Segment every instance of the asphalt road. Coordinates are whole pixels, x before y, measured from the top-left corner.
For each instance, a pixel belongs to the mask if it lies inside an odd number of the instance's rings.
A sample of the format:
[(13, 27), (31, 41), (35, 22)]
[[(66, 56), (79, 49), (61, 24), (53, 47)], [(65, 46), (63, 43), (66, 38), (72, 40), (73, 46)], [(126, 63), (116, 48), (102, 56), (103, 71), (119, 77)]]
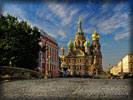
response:
[(132, 93), (131, 94), (132, 89), (131, 84), (131, 80), (129, 79), (97, 79), (79, 78), (56, 78), (54, 79), (46, 79), (26, 80), (22, 80), (9, 82), (3, 83), (0, 84), (0, 100), (133, 100)]

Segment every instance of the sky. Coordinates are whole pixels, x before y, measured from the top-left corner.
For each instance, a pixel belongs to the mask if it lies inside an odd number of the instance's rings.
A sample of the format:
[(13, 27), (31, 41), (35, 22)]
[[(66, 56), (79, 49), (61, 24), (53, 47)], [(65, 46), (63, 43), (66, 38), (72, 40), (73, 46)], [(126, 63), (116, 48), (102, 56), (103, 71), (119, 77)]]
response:
[[(2, 13), (5, 14), (9, 13), (10, 14), (14, 16), (18, 17), (19, 20), (23, 20), (28, 22), (32, 27), (35, 26), (44, 31), (54, 38), (57, 42), (59, 46), (59, 49), (61, 48), (63, 42), (66, 49), (65, 52), (66, 54), (68, 49), (67, 44), (70, 40), (70, 36), (72, 36), (72, 40), (74, 40), (75, 35), (78, 30), (78, 20), (79, 16), (81, 16), (82, 24), (82, 32), (83, 30), (85, 36), (87, 36), (92, 44), (92, 40), (91, 36), (94, 32), (95, 26), (97, 31), (97, 32), (100, 36), (100, 40), (101, 48), (103, 59), (103, 69), (106, 70), (108, 69), (108, 64), (111, 64), (111, 66), (116, 65), (119, 60), (127, 54), (129, 53), (129, 49), (130, 27), (130, 6), (128, 2), (108, 2), (110, 1), (102, 2), (92, 2), (88, 1), (84, 2), (74, 2), (64, 1), (60, 2), (56, 0), (57, 1), (50, 2), (46, 1), (32, 2), (6, 2), (2, 4)], [(59, 53), (61, 54), (61, 50), (59, 50)]]

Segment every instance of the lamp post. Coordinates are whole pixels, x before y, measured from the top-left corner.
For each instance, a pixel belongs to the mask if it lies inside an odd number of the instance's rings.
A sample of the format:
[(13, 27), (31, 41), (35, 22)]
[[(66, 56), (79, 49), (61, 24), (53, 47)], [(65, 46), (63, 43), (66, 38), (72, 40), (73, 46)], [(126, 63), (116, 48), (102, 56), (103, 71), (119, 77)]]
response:
[(50, 55), (47, 59), (47, 61), (49, 64), (50, 65), (46, 67), (46, 78), (50, 77), (48, 78), (50, 78), (51, 76), (51, 72), (50, 68), (51, 64), (51, 57)]
[(49, 56), (49, 76), (51, 79), (51, 56)]
[(110, 73), (110, 64), (108, 64), (108, 73)]
[(111, 79), (110, 68), (110, 64), (108, 64), (109, 68), (108, 69), (108, 74), (107, 78), (110, 79)]
[(11, 59), (9, 63), (10, 66), (10, 68), (12, 64)]

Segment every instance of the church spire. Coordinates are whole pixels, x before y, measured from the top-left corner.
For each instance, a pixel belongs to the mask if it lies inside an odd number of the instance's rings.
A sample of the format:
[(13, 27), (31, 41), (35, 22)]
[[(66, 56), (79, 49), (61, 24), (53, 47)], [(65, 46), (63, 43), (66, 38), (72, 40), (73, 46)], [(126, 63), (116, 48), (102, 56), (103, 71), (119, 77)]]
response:
[(65, 50), (64, 43), (63, 43), (61, 48), (62, 52), (62, 55), (65, 55), (64, 51), (65, 53)]
[(72, 42), (72, 39), (70, 35), (70, 42)]
[(81, 16), (79, 16), (78, 27), (78, 32), (82, 32), (82, 25)]
[(86, 40), (89, 44), (90, 43), (89, 40), (88, 36), (87, 35)]

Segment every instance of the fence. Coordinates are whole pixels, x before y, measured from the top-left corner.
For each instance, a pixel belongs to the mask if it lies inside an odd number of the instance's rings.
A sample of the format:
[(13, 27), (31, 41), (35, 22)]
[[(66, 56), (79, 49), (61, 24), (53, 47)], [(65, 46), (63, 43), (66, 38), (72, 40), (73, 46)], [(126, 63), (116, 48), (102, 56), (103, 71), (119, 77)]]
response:
[(43, 74), (39, 72), (27, 69), (15, 67), (4, 66), (0, 66), (0, 80), (9, 79), (9, 80), (20, 79), (37, 79), (40, 78), (38, 79), (44, 78), (44, 74)]

